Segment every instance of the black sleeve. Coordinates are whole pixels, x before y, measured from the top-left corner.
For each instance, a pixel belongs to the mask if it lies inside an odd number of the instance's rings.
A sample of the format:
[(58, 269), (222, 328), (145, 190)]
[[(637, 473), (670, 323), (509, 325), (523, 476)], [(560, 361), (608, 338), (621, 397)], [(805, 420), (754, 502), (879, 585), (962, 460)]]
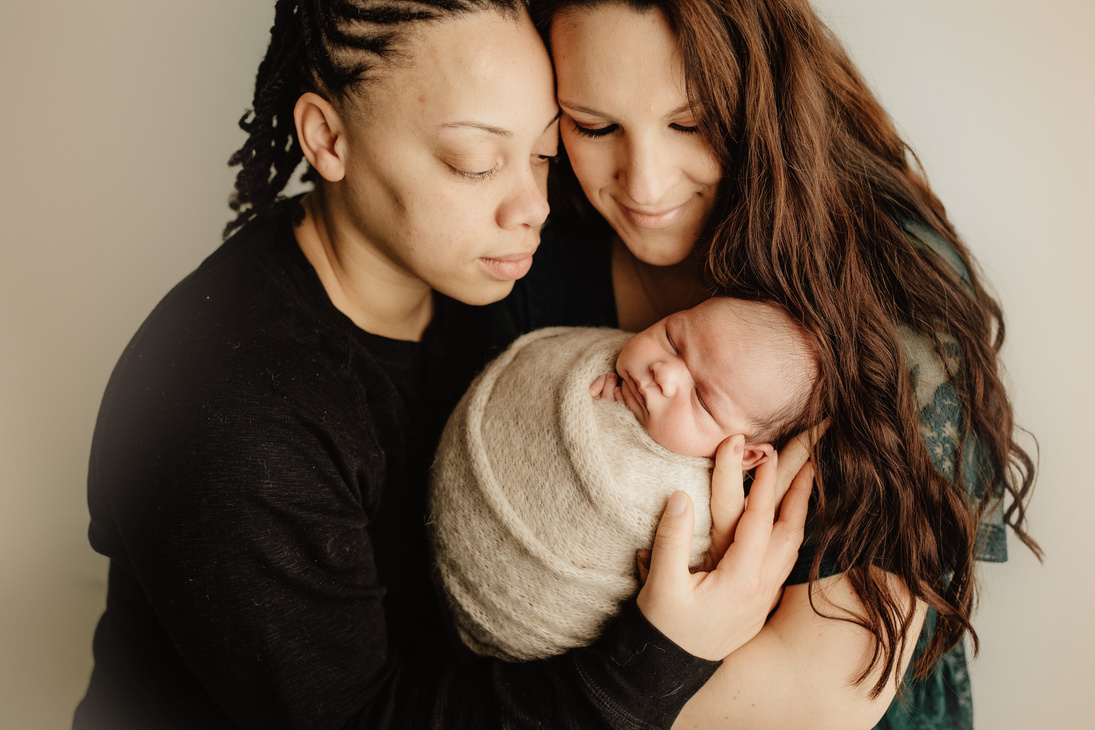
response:
[[(718, 665), (688, 655), (648, 624), (632, 603), (596, 645), (545, 661), (514, 665), (487, 659), (461, 663), (447, 646), (418, 647), (410, 633), (396, 631), (389, 606), (398, 576), (384, 581), (382, 565), (400, 565), (400, 543), (378, 535), (413, 531), (414, 524), (380, 525), (384, 499), (407, 486), (406, 477), (388, 463), (401, 424), (380, 418), (393, 394), (384, 388), (331, 387), (330, 379), (346, 376), (316, 360), (295, 365), (308, 355), (261, 356), (232, 370), (190, 379), (177, 373), (200, 368), (206, 352), (152, 363), (131, 354), (132, 370), (115, 374), (98, 423), (89, 485), (93, 545), (113, 559), (110, 605), (96, 638), (98, 686), (114, 682), (123, 703), (139, 696), (143, 714), (132, 726), (432, 728), (665, 728)], [(226, 341), (222, 346), (244, 353), (248, 343)], [(425, 577), (428, 566), (415, 563), (407, 571)], [(91, 713), (96, 700), (90, 689), (84, 713)], [(331, 391), (352, 395), (332, 400)]]

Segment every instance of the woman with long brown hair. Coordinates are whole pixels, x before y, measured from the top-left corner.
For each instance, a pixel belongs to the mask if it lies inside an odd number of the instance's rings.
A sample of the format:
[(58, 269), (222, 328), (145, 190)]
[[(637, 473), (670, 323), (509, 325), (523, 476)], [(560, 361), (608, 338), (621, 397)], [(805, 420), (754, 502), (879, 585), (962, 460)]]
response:
[(978, 642), (971, 621), (976, 595), (975, 560), (1005, 560), (1004, 524), (1037, 554), (1039, 549), (1024, 529), (1024, 511), (1034, 479), (1033, 459), (1013, 440), (1012, 410), (996, 362), (1004, 332), (999, 306), (983, 288), (976, 265), (892, 124), (836, 40), (805, 0), (539, 0), (532, 9), (555, 61), (565, 156), (559, 165), (551, 225), (534, 272), (495, 313), (501, 340), (526, 329), (557, 324), (602, 324), (637, 329), (715, 293), (764, 299), (784, 307), (818, 341), (823, 392), (812, 408), (831, 425), (815, 451), (820, 475), (813, 533), (778, 607), (756, 639), (730, 655), (677, 721), (688, 727), (969, 727), (972, 717), (963, 638)]

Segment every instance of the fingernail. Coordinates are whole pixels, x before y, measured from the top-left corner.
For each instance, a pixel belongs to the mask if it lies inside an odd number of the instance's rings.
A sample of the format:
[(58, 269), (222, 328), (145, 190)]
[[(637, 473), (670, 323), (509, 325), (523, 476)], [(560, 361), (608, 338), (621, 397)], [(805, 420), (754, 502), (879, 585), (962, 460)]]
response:
[(745, 439), (744, 437), (738, 437), (734, 444), (733, 448), (734, 454), (742, 454), (744, 445)]
[(687, 502), (687, 498), (684, 492), (676, 491), (671, 496), (668, 501), (665, 512), (668, 515), (676, 516), (684, 512)]

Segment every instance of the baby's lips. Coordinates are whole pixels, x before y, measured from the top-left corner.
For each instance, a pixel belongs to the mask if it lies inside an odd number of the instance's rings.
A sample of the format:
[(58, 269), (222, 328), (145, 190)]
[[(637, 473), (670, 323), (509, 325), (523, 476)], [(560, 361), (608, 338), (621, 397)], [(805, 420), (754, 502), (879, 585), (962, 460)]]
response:
[(631, 378), (626, 378), (624, 381), (625, 386), (629, 389), (636, 401), (642, 406), (644, 410), (647, 409), (647, 405), (645, 396), (636, 383)]

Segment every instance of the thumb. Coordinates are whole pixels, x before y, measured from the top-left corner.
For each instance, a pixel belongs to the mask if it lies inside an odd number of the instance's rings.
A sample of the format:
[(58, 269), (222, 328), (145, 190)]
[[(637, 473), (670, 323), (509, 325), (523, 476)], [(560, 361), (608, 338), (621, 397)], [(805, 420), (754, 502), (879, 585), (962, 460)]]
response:
[(673, 582), (689, 574), (689, 564), (693, 527), (693, 510), (691, 500), (685, 492), (677, 490), (671, 495), (658, 525), (650, 558), (650, 566), (647, 584)]

